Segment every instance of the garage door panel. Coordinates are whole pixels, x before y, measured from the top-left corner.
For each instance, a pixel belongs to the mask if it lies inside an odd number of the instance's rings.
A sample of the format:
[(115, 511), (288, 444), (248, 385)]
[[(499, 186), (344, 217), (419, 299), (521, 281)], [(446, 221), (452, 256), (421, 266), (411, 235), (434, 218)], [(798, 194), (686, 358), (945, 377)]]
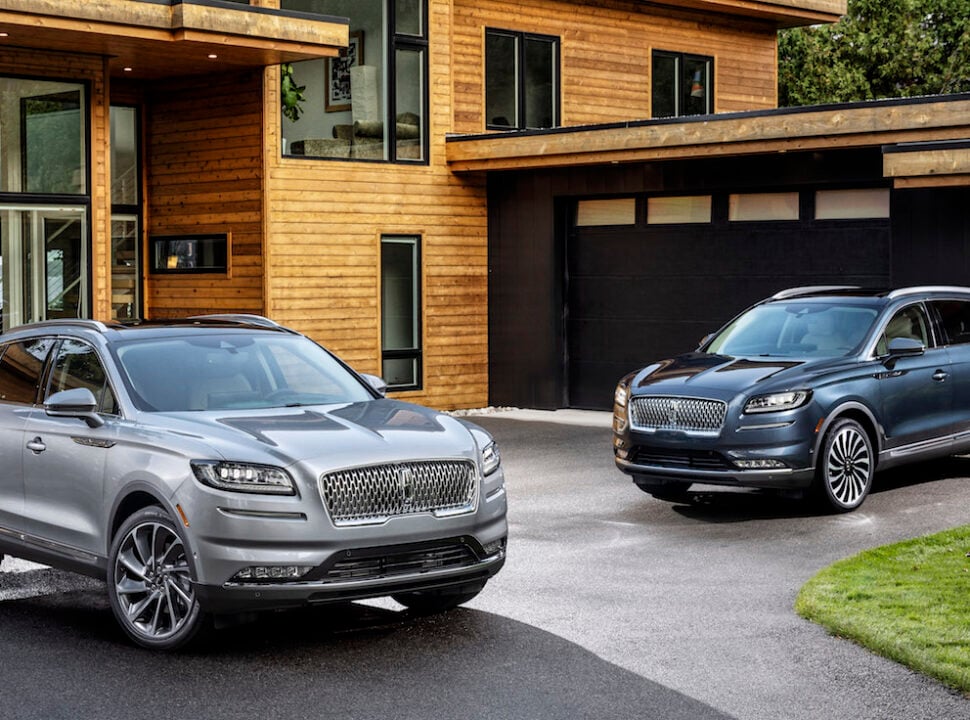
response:
[(888, 287), (890, 278), (890, 239), (888, 223), (866, 223), (797, 223), (780, 232), (778, 227), (722, 224), (695, 228), (634, 228), (620, 232), (576, 231), (567, 246), (566, 324), (568, 403), (575, 407), (609, 408), (616, 381), (626, 373), (656, 360), (695, 349), (703, 336), (714, 331), (751, 304), (786, 287), (835, 284)]

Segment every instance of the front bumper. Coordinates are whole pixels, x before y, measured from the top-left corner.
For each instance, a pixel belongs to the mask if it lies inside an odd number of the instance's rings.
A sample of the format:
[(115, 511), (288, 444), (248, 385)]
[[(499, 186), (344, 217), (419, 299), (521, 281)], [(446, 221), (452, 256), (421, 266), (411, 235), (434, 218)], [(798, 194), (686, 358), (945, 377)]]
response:
[(342, 551), (311, 571), (302, 580), (290, 582), (229, 582), (219, 586), (199, 584), (195, 587), (201, 605), (206, 611), (219, 614), (239, 613), (326, 603), (351, 601), (422, 590), (452, 590), (459, 592), (480, 588), (503, 567), (506, 557), (506, 543), (503, 537), (498, 550), (489, 554), (472, 538), (461, 537), (423, 543)]
[(616, 465), (621, 471), (634, 476), (634, 483), (646, 485), (661, 485), (673, 482), (688, 482), (732, 486), (771, 489), (804, 489), (811, 485), (814, 475), (813, 468), (757, 470), (705, 470), (694, 468), (680, 468), (655, 465), (642, 465), (616, 458)]

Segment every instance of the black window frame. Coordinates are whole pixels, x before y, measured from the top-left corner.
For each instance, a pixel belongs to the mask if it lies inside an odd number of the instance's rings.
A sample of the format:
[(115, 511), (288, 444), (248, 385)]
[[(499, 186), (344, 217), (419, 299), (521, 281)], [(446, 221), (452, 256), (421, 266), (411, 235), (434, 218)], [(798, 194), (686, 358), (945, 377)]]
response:
[[(423, 298), (422, 269), (422, 235), (412, 233), (383, 233), (381, 237), (380, 291), (381, 295), (381, 327), (380, 331), (381, 359), (381, 373), (384, 377), (384, 364), (388, 360), (412, 360), (415, 365), (415, 382), (406, 384), (393, 384), (383, 377), (388, 384), (388, 390), (394, 392), (423, 390), (423, 329), (422, 318), (424, 305)], [(385, 274), (383, 252), (386, 241), (399, 243), (403, 240), (414, 240), (414, 261), (413, 274), (415, 305), (413, 309), (414, 335), (417, 343), (409, 348), (385, 349), (384, 326), (387, 310), (384, 304), (384, 287)]]
[[(485, 117), (485, 126), (487, 130), (515, 130), (546, 129), (550, 128), (530, 128), (525, 120), (528, 114), (526, 84), (528, 73), (526, 65), (524, 47), (527, 40), (549, 42), (552, 46), (554, 75), (552, 79), (553, 121), (551, 128), (561, 127), (562, 82), (561, 61), (561, 37), (557, 36), (486, 27), (483, 52), (483, 73), (487, 73), (487, 59), (488, 39), (490, 35), (496, 36), (511, 37), (515, 40), (515, 58), (516, 75), (515, 79), (516, 115), (517, 121), (513, 124), (507, 125), (495, 124)], [(488, 87), (486, 75), (484, 79), (486, 97), (484, 106), (486, 117), (488, 104), (487, 97)]]
[[(691, 117), (715, 113), (715, 60), (713, 56), (654, 49), (651, 55), (651, 118), (668, 118)], [(702, 113), (685, 113), (684, 108), (692, 90), (686, 83), (681, 87), (680, 79), (684, 72), (683, 68), (686, 61), (700, 61), (706, 63), (709, 75), (707, 84), (704, 89), (705, 97), (706, 111)], [(657, 99), (655, 89), (658, 58), (665, 58), (675, 60), (675, 69), (674, 73), (677, 86), (674, 96), (676, 104), (674, 115), (658, 115), (656, 110), (657, 106)]]

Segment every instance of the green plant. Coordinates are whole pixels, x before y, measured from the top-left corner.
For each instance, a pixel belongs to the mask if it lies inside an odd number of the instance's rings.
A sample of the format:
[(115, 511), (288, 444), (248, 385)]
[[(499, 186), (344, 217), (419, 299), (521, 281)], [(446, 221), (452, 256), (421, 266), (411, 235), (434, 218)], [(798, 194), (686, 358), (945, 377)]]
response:
[(294, 122), (298, 120), (303, 110), (300, 104), (305, 101), (304, 91), (306, 86), (297, 85), (293, 77), (293, 69), (292, 64), (286, 63), (281, 65), (281, 100), (282, 112), (285, 117)]

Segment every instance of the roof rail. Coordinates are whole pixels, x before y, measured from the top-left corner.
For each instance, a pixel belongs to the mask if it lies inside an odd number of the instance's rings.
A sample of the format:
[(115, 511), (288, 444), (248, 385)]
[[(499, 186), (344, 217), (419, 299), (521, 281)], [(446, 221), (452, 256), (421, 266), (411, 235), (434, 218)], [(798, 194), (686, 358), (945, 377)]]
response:
[[(99, 332), (104, 333), (111, 327), (116, 327), (117, 323), (112, 322), (110, 325), (101, 321), (82, 318), (59, 318), (29, 323), (33, 327), (75, 327), (79, 326)], [(22, 326), (17, 326), (9, 329), (9, 332), (13, 332)]]
[(244, 324), (290, 332), (295, 332), (290, 329), (266, 317), (254, 314), (234, 313), (226, 313), (222, 314), (209, 314), (192, 316), (186, 319), (192, 321), (208, 321), (227, 322)]
[(920, 294), (932, 292), (941, 293), (951, 293), (970, 294), (970, 287), (954, 286), (915, 286), (911, 287), (897, 289), (888, 293), (887, 297), (893, 299), (914, 294)]
[(853, 291), (860, 290), (860, 286), (849, 286), (828, 285), (824, 286), (807, 286), (792, 288), (780, 291), (770, 298), (774, 300), (791, 298), (809, 295), (832, 293), (836, 292)]

